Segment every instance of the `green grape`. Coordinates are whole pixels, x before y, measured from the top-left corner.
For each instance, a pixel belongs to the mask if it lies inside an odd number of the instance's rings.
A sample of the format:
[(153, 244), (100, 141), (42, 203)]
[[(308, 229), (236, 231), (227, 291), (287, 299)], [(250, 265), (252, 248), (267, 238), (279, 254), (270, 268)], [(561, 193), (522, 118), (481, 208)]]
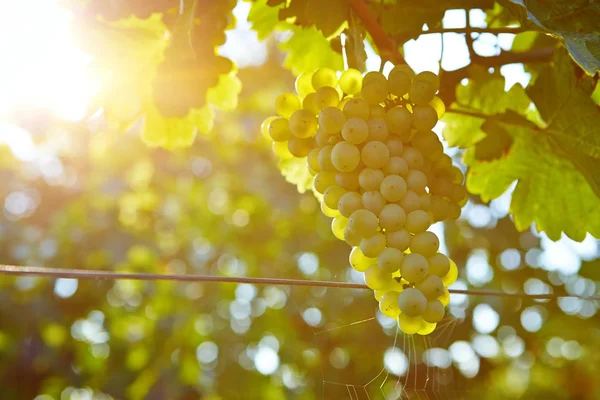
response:
[(397, 204), (404, 209), (405, 212), (408, 213), (420, 209), (420, 200), (419, 195), (412, 191), (413, 190), (408, 190), (406, 194)]
[(431, 204), (430, 211), (433, 217), (433, 221), (442, 221), (446, 219), (449, 215), (451, 211), (450, 208), (450, 203), (442, 197), (435, 195), (431, 195)]
[(290, 128), (292, 135), (302, 139), (311, 137), (315, 135), (317, 130), (317, 119), (315, 115), (308, 111), (303, 109), (301, 109), (294, 112), (290, 118), (289, 123)]
[(414, 80), (423, 80), (428, 82), (433, 86), (434, 90), (434, 92), (438, 92), (440, 85), (440, 81), (438, 76), (434, 73), (430, 71), (423, 71), (415, 76)]
[(346, 191), (342, 188), (336, 185), (334, 185), (327, 188), (323, 194), (323, 200), (328, 207), (332, 209), (337, 209), (338, 207), (339, 201), (342, 196)]
[(401, 251), (405, 251), (409, 246), (411, 237), (409, 232), (405, 229), (401, 229), (397, 231), (389, 231), (385, 232), (386, 238), (386, 244), (388, 247), (392, 247), (397, 249)]
[(365, 283), (370, 289), (375, 290), (380, 290), (389, 287), (393, 284), (394, 280), (391, 275), (380, 270), (377, 265), (371, 265), (364, 273), (364, 279)]
[(379, 290), (374, 290), (373, 292), (375, 299), (379, 302), (383, 296), (387, 293), (391, 291), (391, 287), (390, 287)]
[(261, 123), (261, 133), (264, 138), (269, 140), (273, 140), (272, 139), (269, 133), (269, 127), (272, 121), (278, 118), (277, 116), (271, 116), (267, 118)]
[(362, 194), (362, 204), (367, 210), (371, 211), (377, 215), (379, 215), (382, 210), (386, 204), (385, 200), (379, 191), (367, 191)]
[(434, 233), (429, 231), (425, 231), (417, 234), (412, 237), (410, 245), (411, 252), (420, 254), (427, 258), (431, 257), (435, 255), (439, 248), (439, 239)]
[(435, 329), (437, 325), (436, 323), (430, 323), (426, 321), (423, 321), (422, 327), (417, 332), (418, 335), (425, 336), (431, 334)]
[(336, 216), (332, 221), (332, 223), (331, 228), (332, 232), (336, 238), (343, 241), (345, 240), (344, 233), (345, 230), (348, 224), (348, 220), (346, 217), (342, 216)]
[(384, 178), (384, 174), (381, 170), (377, 169), (369, 168), (364, 168), (359, 174), (358, 178), (360, 187), (367, 191), (378, 190)]
[(363, 206), (362, 202), (362, 198), (360, 194), (356, 192), (346, 192), (340, 199), (338, 206), (339, 211), (343, 216), (348, 218), (353, 212), (362, 208)]
[(364, 120), (368, 120), (370, 113), (370, 109), (368, 103), (364, 99), (360, 98), (352, 98), (344, 105), (343, 111), (347, 119), (354, 118), (359, 118)]
[(389, 273), (393, 273), (399, 270), (403, 260), (404, 256), (403, 252), (395, 248), (387, 247), (379, 255), (377, 261), (378, 266), (385, 272)]
[(319, 148), (315, 148), (310, 151), (310, 152), (307, 157), (307, 163), (308, 165), (313, 171), (320, 172), (321, 170), (320, 166), (318, 162), (318, 157), (320, 150)]
[(318, 158), (319, 165), (323, 171), (330, 172), (335, 172), (336, 170), (332, 162), (332, 157), (333, 145), (327, 145), (320, 150)]
[(335, 71), (329, 68), (319, 68), (312, 76), (312, 80), (311, 80), (313, 88), (317, 90), (323, 87), (331, 87), (333, 88), (337, 86), (338, 80)]
[(456, 203), (459, 204), (464, 200), (467, 198), (468, 194), (466, 190), (462, 185), (458, 184), (453, 184), (452, 187), (449, 197), (451, 201)]
[(386, 122), (380, 118), (371, 118), (367, 121), (368, 129), (368, 141), (378, 141), (383, 142), (387, 139), (388, 135), (388, 130)]
[(330, 218), (334, 218), (340, 215), (339, 211), (334, 209), (329, 208), (324, 202), (321, 202), (321, 206), (320, 206), (322, 213), (326, 216)]
[(422, 171), (418, 170), (410, 170), (406, 179), (407, 185), (409, 189), (420, 195), (426, 193), (427, 177)]
[(279, 96), (278, 96), (275, 102), (275, 109), (277, 114), (284, 118), (288, 118), (297, 110), (301, 108), (301, 103), (299, 98), (295, 94), (289, 93), (285, 93)]
[(406, 65), (398, 65), (393, 68), (390, 72), (388, 79), (388, 91), (396, 96), (401, 97), (407, 93), (409, 89), (414, 72)]
[(461, 208), (458, 204), (454, 203), (449, 203), (450, 210), (448, 215), (448, 219), (452, 220), (456, 220), (461, 217), (461, 212), (462, 212)]
[(452, 165), (451, 170), (451, 177), (452, 183), (457, 184), (462, 184), (464, 180), (464, 176), (462, 172), (458, 167)]
[(379, 256), (379, 255), (386, 247), (386, 243), (384, 234), (378, 232), (373, 235), (367, 238), (362, 238), (360, 245), (361, 250), (365, 256), (374, 258)]
[(434, 96), (432, 100), (428, 104), (433, 107), (437, 113), (438, 119), (441, 119), (445, 113), (446, 109), (444, 102), (438, 97)]
[(388, 231), (397, 231), (403, 228), (406, 220), (406, 215), (405, 211), (402, 207), (397, 204), (388, 204), (383, 207), (379, 214), (380, 227)]
[(339, 83), (340, 87), (344, 93), (351, 94), (355, 94), (359, 92), (362, 88), (362, 84), (363, 80), (362, 75), (358, 70), (351, 68), (342, 72), (342, 73), (339, 79)]
[(353, 246), (359, 246), (360, 244), (361, 239), (359, 235), (351, 230), (349, 227), (346, 227), (343, 234), (344, 239), (348, 245)]
[(354, 170), (359, 164), (361, 158), (359, 149), (354, 145), (343, 141), (336, 144), (333, 148), (331, 152), (331, 161), (333, 165), (338, 171), (343, 172), (350, 172)]
[(406, 227), (410, 233), (417, 234), (425, 231), (429, 228), (431, 224), (431, 220), (429, 214), (422, 210), (416, 210), (408, 213), (406, 221)]
[(279, 157), (281, 160), (285, 160), (293, 158), (293, 155), (289, 152), (288, 148), (288, 144), (287, 140), (282, 142), (273, 142), (272, 145), (272, 149), (275, 155)]
[(352, 213), (349, 219), (349, 225), (350, 229), (357, 233), (362, 237), (369, 237), (377, 232), (378, 224), (378, 220), (376, 214), (371, 211), (365, 209), (361, 209)]
[(452, 194), (453, 184), (444, 177), (443, 176), (439, 176), (432, 180), (429, 186), (432, 194), (437, 195), (441, 197), (450, 197)]
[(453, 166), (451, 157), (445, 154), (443, 154), (441, 158), (434, 163), (433, 170), (436, 174), (441, 175), (443, 175), (448, 171), (452, 170)]
[[(403, 291), (404, 287), (402, 282), (398, 282), (395, 278), (393, 281), (391, 285), (382, 289), (378, 290), (374, 290), (374, 295), (375, 299), (379, 302), (386, 293), (391, 292), (395, 292), (399, 293)], [(394, 274), (392, 274), (392, 277), (394, 277)]]
[(401, 140), (394, 138), (389, 138), (385, 143), (387, 146), (389, 150), (390, 156), (394, 157), (398, 157), (402, 155), (404, 150), (404, 146)]
[(404, 158), (408, 165), (410, 169), (416, 170), (420, 169), (423, 165), (424, 161), (423, 156), (420, 151), (412, 147), (406, 146), (402, 155), (402, 158)]
[(307, 156), (315, 147), (315, 141), (311, 138), (301, 139), (297, 137), (292, 137), (288, 142), (288, 149), (292, 155), (298, 158), (302, 158)]
[(445, 255), (440, 253), (436, 253), (436, 254), (428, 258), (429, 268), (429, 273), (441, 277), (445, 276), (449, 272), (450, 268), (450, 264), (449, 259)]
[(329, 134), (324, 131), (324, 130), (319, 128), (315, 136), (315, 140), (317, 144), (317, 146), (322, 147), (324, 147), (330, 144), (334, 144), (338, 142), (338, 141), (342, 138), (337, 135), (333, 134)]
[(445, 314), (445, 308), (440, 300), (435, 299), (430, 301), (429, 301), (424, 312), (423, 312), (422, 316), (425, 321), (431, 323), (436, 323), (440, 321), (444, 318)]
[(371, 105), (370, 107), (370, 111), (369, 118), (373, 118), (385, 120), (386, 111), (384, 106), (379, 105)]
[(281, 117), (277, 117), (269, 123), (268, 132), (270, 137), (276, 142), (282, 142), (290, 139), (292, 136), (291, 132), (289, 128), (289, 123), (287, 119)]
[(347, 102), (348, 102), (353, 98), (349, 97), (343, 97), (340, 101), (337, 107), (337, 108), (343, 112), (345, 106)]
[(335, 107), (325, 107), (320, 113), (318, 119), (319, 126), (323, 129), (326, 133), (333, 134), (340, 132), (345, 122), (345, 117), (342, 111)]
[(363, 148), (361, 152), (361, 158), (363, 162), (366, 166), (370, 168), (379, 169), (386, 165), (389, 160), (389, 151), (386, 145), (382, 142), (377, 141), (373, 141), (366, 144)]
[(309, 112), (313, 115), (318, 115), (320, 111), (316, 104), (315, 99), (315, 93), (310, 93), (303, 99), (302, 103), (302, 107), (303, 109), (308, 111)]
[(345, 122), (341, 131), (342, 136), (348, 143), (357, 144), (363, 143), (367, 138), (369, 134), (369, 128), (367, 123), (363, 120), (359, 118), (354, 117), (350, 118)]
[(407, 191), (407, 185), (405, 180), (401, 176), (395, 175), (389, 175), (383, 179), (380, 187), (380, 191), (382, 195), (387, 201), (391, 202), (395, 202), (401, 200), (405, 195)]
[(400, 270), (401, 276), (406, 280), (412, 283), (419, 283), (427, 277), (428, 273), (428, 263), (426, 258), (419, 254), (414, 253), (410, 253), (405, 256), (402, 264)]
[(400, 137), (403, 142), (408, 142), (410, 138), (411, 133), (412, 119), (412, 115), (405, 107), (399, 106), (395, 106), (388, 110), (385, 117), (389, 132), (396, 135)]
[(332, 87), (327, 86), (323, 86), (316, 91), (314, 99), (317, 109), (322, 110), (328, 107), (337, 107), (339, 103), (340, 99), (339, 93)]
[(458, 276), (458, 270), (457, 266), (454, 262), (453, 260), (449, 259), (450, 265), (449, 271), (448, 272), (445, 276), (441, 278), (443, 283), (445, 287), (447, 287), (454, 283), (457, 280)]
[(425, 105), (421, 106), (416, 106), (413, 108), (412, 123), (413, 128), (419, 131), (429, 131), (434, 128), (438, 121), (437, 113), (433, 107), (429, 105)]
[(444, 288), (444, 294), (437, 299), (441, 301), (441, 302), (444, 307), (448, 306), (448, 305), (450, 301), (450, 293), (447, 288)]
[(380, 72), (376, 71), (372, 71), (367, 73), (364, 77), (362, 81), (364, 86), (375, 82), (376, 82), (381, 85), (385, 85), (387, 84), (387, 80), (385, 76)]
[(296, 79), (295, 84), (296, 91), (301, 97), (305, 97), (312, 92), (314, 92), (312, 85), (312, 78), (313, 74), (308, 72), (301, 73)]
[(415, 285), (416, 288), (420, 290), (425, 296), (429, 300), (437, 299), (440, 296), (444, 294), (444, 286), (441, 278), (435, 275), (430, 274), (422, 281)]
[(397, 175), (401, 176), (406, 177), (409, 171), (408, 164), (402, 157), (395, 156), (391, 156), (387, 164), (383, 168), (383, 172), (387, 175)]
[(317, 173), (313, 180), (313, 186), (317, 192), (323, 194), (327, 188), (336, 184), (335, 178), (335, 174), (331, 172), (322, 171), (322, 172)]
[(363, 98), (371, 105), (377, 105), (385, 101), (388, 95), (387, 88), (387, 84), (380, 82), (376, 80), (372, 80), (371, 82), (365, 83), (363, 80), (363, 87), (361, 91)]
[(435, 88), (429, 81), (414, 79), (409, 89), (409, 97), (410, 101), (416, 105), (427, 105), (433, 98), (435, 94)]
[(424, 322), (423, 318), (419, 316), (413, 317), (408, 316), (402, 313), (400, 313), (398, 317), (398, 324), (401, 331), (405, 334), (411, 335), (415, 334), (423, 328)]
[(438, 159), (442, 156), (443, 152), (443, 146), (435, 133), (431, 131), (421, 131), (416, 134), (411, 141), (411, 145), (416, 149), (420, 151), (421, 154), (426, 156), (430, 160), (434, 161)]
[(410, 317), (420, 316), (425, 310), (427, 306), (427, 300), (421, 291), (415, 288), (407, 288), (401, 292), (398, 299), (398, 303), (401, 313)]
[(382, 296), (379, 302), (379, 308), (383, 315), (392, 318), (397, 318), (400, 313), (400, 309), (398, 305), (398, 300), (400, 293), (395, 291), (388, 291)]
[(350, 253), (349, 262), (353, 269), (359, 272), (364, 272), (372, 266), (377, 265), (377, 259), (373, 258), (366, 257), (358, 246), (355, 246)]
[(356, 192), (359, 191), (358, 171), (353, 171), (351, 172), (340, 172), (336, 173), (336, 178), (335, 178), (337, 185), (349, 191), (354, 191)]

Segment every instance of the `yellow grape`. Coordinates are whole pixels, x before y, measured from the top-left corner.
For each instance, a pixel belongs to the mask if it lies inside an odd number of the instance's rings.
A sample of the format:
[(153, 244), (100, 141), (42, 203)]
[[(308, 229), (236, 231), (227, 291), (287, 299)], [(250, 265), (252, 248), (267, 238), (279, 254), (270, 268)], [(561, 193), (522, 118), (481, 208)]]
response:
[(268, 126), (268, 133), (272, 140), (276, 142), (282, 142), (288, 140), (292, 137), (292, 134), (289, 127), (289, 123), (287, 119), (281, 117), (277, 117), (272, 120)]
[(395, 156), (391, 156), (388, 161), (388, 163), (382, 168), (383, 172), (387, 175), (398, 175), (403, 177), (407, 176), (409, 170), (407, 161), (401, 157)]
[(371, 265), (364, 273), (364, 277), (365, 283), (370, 289), (375, 290), (380, 290), (389, 287), (393, 284), (394, 280), (391, 275), (391, 274), (383, 272), (377, 265)]
[(406, 334), (415, 334), (422, 329), (424, 325), (424, 321), (422, 317), (418, 316), (414, 317), (410, 317), (402, 313), (398, 317), (398, 324), (401, 331)]
[(354, 118), (359, 118), (364, 120), (368, 120), (370, 113), (370, 109), (368, 103), (364, 99), (360, 98), (351, 98), (346, 104), (343, 109), (344, 113), (347, 119)]
[(435, 329), (437, 325), (436, 323), (430, 323), (424, 320), (421, 329), (416, 333), (422, 336), (425, 336), (431, 334)]
[(427, 306), (427, 300), (423, 293), (419, 290), (415, 288), (407, 288), (401, 292), (399, 296), (398, 303), (401, 313), (408, 316), (413, 317), (421, 315), (425, 310)]
[(359, 272), (364, 272), (370, 267), (377, 264), (377, 259), (373, 258), (366, 257), (361, 251), (359, 246), (355, 246), (350, 253), (349, 262), (353, 269)]
[(332, 221), (331, 229), (334, 236), (340, 240), (344, 241), (344, 232), (348, 224), (348, 220), (346, 217), (340, 216), (336, 216)]
[(388, 135), (388, 130), (386, 122), (383, 119), (371, 117), (367, 122), (368, 128), (368, 141), (378, 141), (383, 142), (387, 139)]
[(405, 107), (399, 106), (395, 106), (388, 110), (385, 117), (389, 132), (396, 135), (400, 137), (403, 142), (408, 142), (410, 138), (410, 132), (412, 124), (412, 115)]
[(297, 110), (301, 108), (301, 103), (299, 97), (292, 93), (284, 93), (277, 97), (275, 103), (275, 109), (277, 114), (284, 118), (288, 118)]
[(288, 149), (292, 155), (298, 158), (302, 158), (307, 156), (314, 148), (315, 143), (313, 139), (311, 138), (302, 139), (297, 137), (291, 137), (288, 142)]
[(367, 191), (362, 194), (362, 203), (365, 209), (371, 211), (377, 215), (379, 215), (386, 204), (385, 200), (379, 191)]
[(446, 109), (444, 102), (438, 97), (434, 96), (432, 100), (428, 104), (433, 107), (437, 113), (438, 119), (441, 119), (445, 113)]
[(315, 115), (308, 111), (303, 109), (301, 109), (294, 112), (290, 118), (289, 122), (291, 133), (295, 136), (302, 139), (310, 137), (315, 135), (317, 130), (317, 119)]
[(377, 259), (377, 263), (379, 267), (384, 271), (388, 273), (393, 273), (399, 270), (403, 260), (404, 255), (403, 252), (395, 248), (387, 247), (380, 253)]
[(357, 171), (353, 171), (351, 172), (340, 172), (336, 173), (336, 177), (335, 178), (337, 185), (349, 191), (359, 191), (359, 182), (358, 177), (359, 175)]
[(439, 248), (439, 239), (434, 233), (429, 231), (419, 233), (415, 234), (411, 239), (410, 246), (411, 252), (420, 254), (427, 258), (431, 257), (435, 255)]
[(336, 185), (333, 185), (326, 189), (323, 195), (323, 200), (328, 207), (332, 209), (337, 209), (341, 196), (346, 193), (345, 189), (344, 189)]
[(314, 72), (311, 80), (313, 88), (317, 90), (323, 87), (337, 87), (338, 81), (335, 71), (329, 68), (321, 68)]
[(327, 133), (334, 134), (341, 131), (346, 119), (342, 111), (335, 107), (325, 107), (320, 113), (318, 119), (319, 126)]
[(457, 266), (453, 260), (449, 259), (450, 264), (450, 268), (448, 272), (445, 276), (441, 278), (443, 283), (445, 287), (447, 287), (454, 283), (457, 280), (458, 276), (458, 270)]
[(363, 82), (363, 87), (361, 91), (363, 98), (371, 105), (376, 105), (384, 102), (388, 95), (387, 88), (387, 84), (376, 80), (373, 80), (367, 83)]
[(378, 232), (373, 235), (369, 237), (362, 239), (360, 245), (361, 250), (365, 256), (374, 258), (379, 256), (380, 253), (384, 250), (386, 246), (386, 242), (385, 237), (383, 233)]
[(441, 253), (436, 253), (436, 254), (428, 258), (429, 268), (429, 273), (436, 275), (441, 278), (448, 274), (450, 267), (450, 262), (447, 256)]
[(339, 103), (340, 99), (339, 93), (332, 87), (328, 86), (324, 86), (316, 90), (314, 99), (317, 109), (322, 110), (328, 107), (337, 107)]
[(341, 196), (338, 206), (338, 209), (341, 214), (342, 215), (348, 218), (353, 212), (362, 208), (363, 206), (362, 202), (362, 198), (360, 194), (356, 192), (348, 192)]
[(383, 315), (392, 318), (397, 318), (400, 313), (400, 309), (398, 305), (398, 300), (400, 293), (395, 291), (389, 291), (384, 294), (379, 301), (379, 308)]
[(312, 73), (308, 72), (301, 73), (296, 79), (295, 86), (296, 92), (302, 97), (306, 97), (309, 93), (314, 92), (312, 85)]
[(380, 191), (383, 196), (387, 201), (391, 202), (395, 202), (401, 200), (405, 195), (407, 191), (407, 185), (405, 180), (401, 176), (395, 175), (389, 175), (383, 179), (380, 187)]
[(398, 65), (393, 68), (390, 72), (388, 79), (388, 88), (389, 92), (399, 97), (401, 97), (407, 93), (410, 87), (411, 82), (414, 72), (406, 65)]
[(448, 306), (448, 305), (450, 301), (450, 293), (447, 288), (444, 288), (444, 293), (442, 296), (438, 297), (438, 300), (440, 300), (444, 307)]
[(359, 118), (354, 117), (348, 119), (344, 124), (341, 130), (342, 137), (349, 143), (355, 144), (359, 144), (365, 141), (369, 135), (369, 129), (368, 125), (364, 120)]
[(351, 94), (355, 94), (359, 92), (362, 88), (362, 84), (363, 80), (362, 75), (357, 69), (349, 68), (342, 73), (339, 79), (339, 83), (340, 87), (344, 93)]
[(363, 189), (368, 191), (375, 190), (379, 189), (384, 178), (384, 174), (381, 170), (377, 169), (369, 168), (365, 168), (359, 173), (358, 178), (359, 184)]
[(422, 281), (427, 277), (428, 273), (428, 263), (426, 258), (419, 254), (411, 253), (404, 256), (403, 262), (400, 269), (401, 276), (406, 280), (412, 283), (418, 283)]
[(385, 119), (385, 116), (386, 112), (385, 107), (384, 107), (380, 105), (371, 105), (370, 107), (370, 111), (369, 118), (372, 118)]
[(363, 148), (361, 152), (361, 158), (364, 164), (368, 167), (377, 169), (381, 168), (386, 165), (389, 160), (389, 151), (387, 147), (384, 143), (378, 141), (374, 141), (366, 144)]
[(345, 241), (351, 246), (359, 246), (360, 244), (361, 239), (359, 235), (351, 230), (351, 229), (347, 226), (344, 231), (344, 232), (343, 236)]
[(330, 218), (334, 218), (340, 215), (339, 211), (334, 209), (329, 208), (324, 202), (321, 202), (321, 206), (320, 206), (322, 213), (326, 216)]
[(362, 237), (367, 237), (371, 236), (377, 232), (378, 224), (378, 219), (376, 215), (372, 212), (363, 208), (352, 213), (349, 219), (349, 225), (350, 229), (351, 229)]
[(406, 221), (406, 227), (410, 233), (416, 234), (419, 233), (424, 232), (430, 227), (431, 223), (430, 217), (428, 213), (422, 210), (416, 210), (408, 213)]
[(336, 170), (332, 162), (332, 157), (333, 145), (328, 145), (320, 149), (318, 159), (319, 165), (323, 171), (330, 172), (335, 172)]
[(426, 322), (435, 324), (443, 319), (445, 315), (445, 308), (440, 300), (436, 299), (429, 301), (427, 305), (425, 310), (422, 315), (423, 318)]
[[(441, 278), (435, 275), (429, 275), (422, 281), (415, 285), (416, 288), (420, 290), (425, 296), (429, 300), (433, 300), (439, 297), (444, 294), (444, 286)], [(431, 322), (437, 322), (436, 320)]]
[(409, 246), (411, 236), (409, 232), (405, 229), (401, 229), (397, 231), (386, 231), (385, 236), (386, 234), (386, 244), (388, 247), (392, 247), (397, 249), (401, 251), (405, 251)]
[(331, 186), (336, 184), (335, 179), (335, 174), (330, 172), (323, 171), (318, 173), (313, 180), (313, 186), (317, 192), (323, 194), (327, 188)]
[(408, 190), (406, 194), (397, 204), (402, 207), (406, 214), (416, 210), (420, 209), (420, 197), (414, 191)]
[(402, 158), (404, 158), (408, 165), (410, 169), (416, 170), (421, 169), (424, 163), (424, 158), (420, 151), (412, 147), (406, 146), (402, 155)]
[(372, 84), (370, 83), (376, 82), (381, 85), (385, 85), (387, 84), (387, 80), (385, 76), (380, 72), (376, 71), (371, 71), (366, 74), (363, 79), (363, 85)]
[(343, 172), (351, 172), (359, 165), (361, 158), (359, 149), (354, 145), (344, 141), (343, 141), (336, 144), (333, 148), (331, 152), (331, 161), (333, 165), (338, 171)]
[(435, 92), (439, 89), (440, 83), (439, 77), (434, 73), (430, 71), (423, 71), (415, 76), (414, 79), (417, 80), (421, 80), (429, 82), (433, 87)]
[(316, 104), (315, 99), (315, 93), (309, 93), (303, 100), (302, 104), (302, 108), (314, 115), (318, 115), (320, 111)]
[(416, 105), (427, 105), (433, 98), (435, 94), (436, 90), (433, 84), (426, 80), (418, 79), (415, 77), (409, 89), (409, 100)]
[(401, 156), (403, 154), (404, 150), (404, 146), (401, 140), (392, 137), (392, 138), (387, 139), (385, 142), (389, 150), (390, 156), (397, 157)]
[(413, 108), (412, 123), (413, 128), (420, 131), (429, 131), (434, 128), (438, 121), (438, 117), (436, 111), (432, 106), (428, 105), (423, 105), (421, 106), (416, 106)]
[(397, 231), (403, 228), (406, 220), (406, 214), (403, 208), (397, 204), (388, 204), (383, 207), (379, 214), (380, 226), (388, 232)]
[(320, 166), (318, 162), (318, 157), (320, 150), (319, 148), (315, 148), (310, 151), (310, 152), (307, 157), (307, 163), (308, 165), (313, 171), (320, 172), (321, 170)]

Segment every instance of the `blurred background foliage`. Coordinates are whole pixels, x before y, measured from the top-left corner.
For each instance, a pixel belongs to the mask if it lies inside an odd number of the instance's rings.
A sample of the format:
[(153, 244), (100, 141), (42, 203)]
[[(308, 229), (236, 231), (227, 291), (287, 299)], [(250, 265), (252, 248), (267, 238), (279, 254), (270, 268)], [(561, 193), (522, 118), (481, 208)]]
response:
[[(380, 60), (364, 30), (344, 2), (270, 1), (250, 2), (185, 2), (184, 13), (178, 14), (178, 1), (132, 2), (69, 1), (72, 28), (80, 48), (93, 57), (84, 67), (95, 79), (83, 111), (74, 116), (52, 106), (13, 101), (2, 113), (0, 128), (0, 263), (132, 272), (292, 278), (363, 282), (347, 263), (349, 248), (331, 235), (330, 224), (294, 166), (278, 162), (260, 128), (278, 94), (293, 90), (295, 74), (323, 66), (342, 69), (345, 61), (377, 70)], [(371, 291), (340, 289), (173, 282), (145, 282), (1, 277), (0, 282), (0, 391), (2, 400), (131, 399), (396, 399), (397, 381), (420, 398), (460, 399), (600, 399), (600, 345), (599, 302), (572, 297), (549, 302), (496, 297), (452, 295), (449, 321), (427, 340), (396, 337), (395, 323), (380, 314)], [(470, 184), (471, 197), (459, 221), (434, 227), (443, 236), (447, 253), (462, 267), (455, 289), (483, 287), (511, 292), (595, 295), (600, 279), (600, 252), (597, 239), (600, 205), (596, 192), (598, 100), (593, 57), (583, 51), (597, 40), (597, 20), (581, 18), (581, 26), (560, 26), (543, 9), (544, 2), (368, 2), (388, 34), (403, 44), (402, 51), (412, 68), (442, 70), (442, 96), (448, 108), (478, 115), (450, 114), (436, 130), (453, 147), (445, 150), (463, 170), (483, 169), (493, 184)], [(531, 152), (505, 158), (506, 142), (480, 142), (490, 132), (480, 127), (486, 118), (503, 127), (509, 109), (538, 127), (522, 126), (514, 139)], [(520, 26), (527, 32), (467, 34), (470, 40), (455, 42), (463, 34), (450, 32), (440, 64), (439, 34), (418, 37), (424, 23), (431, 28), (461, 29), (460, 21), (490, 29)], [(531, 138), (553, 124), (566, 157)], [(548, 183), (537, 193), (517, 191), (528, 176)], [(492, 154), (492, 163), (477, 158), (477, 145)], [(535, 228), (541, 214), (553, 240)], [(3, 85), (17, 77), (16, 70), (6, 70)], [(570, 60), (560, 43), (562, 39), (581, 68)], [(518, 164), (540, 148), (532, 163)], [(560, 234), (571, 231), (579, 243)], [(522, 203), (510, 203), (516, 191)], [(553, 37), (534, 30), (554, 31)]]

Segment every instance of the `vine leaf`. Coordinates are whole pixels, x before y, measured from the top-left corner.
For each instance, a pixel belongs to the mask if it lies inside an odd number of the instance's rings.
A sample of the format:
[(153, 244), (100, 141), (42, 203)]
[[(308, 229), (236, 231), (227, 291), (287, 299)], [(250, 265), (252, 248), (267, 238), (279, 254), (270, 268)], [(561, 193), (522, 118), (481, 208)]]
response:
[(192, 109), (186, 117), (182, 118), (165, 118), (154, 106), (149, 104), (145, 108), (145, 118), (142, 131), (142, 140), (150, 146), (159, 146), (170, 150), (180, 148), (189, 147), (194, 141), (198, 132), (207, 134), (212, 130), (215, 116), (213, 108), (207, 105), (199, 109)]
[(318, 29), (322, 31), (326, 38), (330, 38), (339, 34), (349, 18), (350, 7), (347, 0), (330, 0), (326, 1), (318, 0), (306, 0), (305, 11), (305, 16), (311, 23), (315, 24)]
[(312, 185), (313, 177), (306, 166), (306, 158), (301, 158), (291, 157), (293, 158), (281, 160), (278, 162), (278, 166), (282, 174), (289, 183), (296, 185), (299, 193), (305, 193), (308, 189), (312, 189)]
[(235, 71), (228, 74), (223, 74), (219, 76), (218, 84), (207, 91), (207, 98), (208, 102), (223, 111), (232, 111), (236, 109), (238, 104), (238, 96), (242, 89), (242, 84), (239, 78), (237, 77)]
[(326, 39), (322, 32), (314, 26), (304, 28), (302, 27), (293, 27), (293, 33), (288, 40), (280, 44), (280, 49), (287, 53), (284, 64), (286, 68), (291, 69), (293, 73), (297, 75), (306, 71), (311, 71), (323, 67), (329, 67), (335, 70), (339, 70), (343, 69), (343, 60), (342, 55), (333, 49), (330, 42)]

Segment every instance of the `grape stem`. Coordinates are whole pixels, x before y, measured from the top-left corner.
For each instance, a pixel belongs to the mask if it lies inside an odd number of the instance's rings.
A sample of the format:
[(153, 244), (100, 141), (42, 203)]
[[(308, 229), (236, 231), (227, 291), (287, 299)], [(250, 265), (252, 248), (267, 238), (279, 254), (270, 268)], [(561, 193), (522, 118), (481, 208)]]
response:
[[(0, 264), (0, 275), (27, 276), (39, 276), (51, 278), (62, 278), (104, 280), (130, 280), (153, 281), (172, 281), (218, 283), (246, 283), (264, 285), (276, 285), (322, 287), (357, 289), (370, 289), (365, 285), (356, 283), (327, 281), (318, 281), (280, 278), (244, 277), (231, 277), (204, 275), (199, 275), (136, 273), (119, 272), (95, 270), (64, 269), (28, 266), (17, 266)], [(449, 293), (476, 296), (489, 296), (512, 297), (534, 299), (554, 299), (566, 297), (580, 298), (591, 300), (600, 300), (600, 296), (579, 296), (555, 293), (535, 294), (520, 292), (505, 292), (494, 290), (474, 289), (449, 289)]]

